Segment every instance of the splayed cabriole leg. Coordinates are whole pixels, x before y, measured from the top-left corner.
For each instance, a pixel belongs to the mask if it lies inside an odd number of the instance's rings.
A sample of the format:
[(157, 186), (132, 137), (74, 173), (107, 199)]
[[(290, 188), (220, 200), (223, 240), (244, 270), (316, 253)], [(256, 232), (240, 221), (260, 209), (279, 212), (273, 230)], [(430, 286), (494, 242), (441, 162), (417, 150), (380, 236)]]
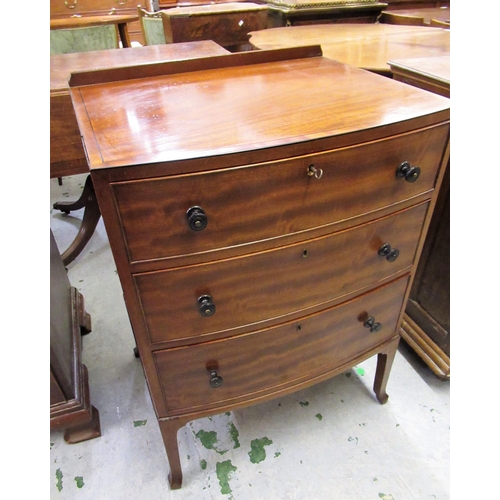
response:
[(386, 392), (386, 388), (389, 376), (399, 343), (400, 338), (398, 335), (391, 343), (387, 345), (386, 349), (378, 354), (378, 359), (373, 389), (378, 400), (381, 404), (385, 404), (388, 400), (388, 396)]
[(180, 489), (182, 485), (182, 470), (180, 460), (177, 436), (179, 429), (185, 425), (186, 421), (181, 419), (172, 419), (164, 420), (160, 419), (159, 424), (167, 455), (170, 467), (169, 480), (171, 490), (172, 489)]
[(61, 257), (65, 266), (74, 261), (87, 244), (94, 233), (101, 216), (101, 213), (97, 201), (90, 174), (86, 180), (82, 194), (79, 199), (73, 202), (58, 202), (53, 205), (54, 209), (60, 210), (65, 213), (85, 208), (81, 225), (78, 233), (74, 240), (70, 245), (63, 253)]

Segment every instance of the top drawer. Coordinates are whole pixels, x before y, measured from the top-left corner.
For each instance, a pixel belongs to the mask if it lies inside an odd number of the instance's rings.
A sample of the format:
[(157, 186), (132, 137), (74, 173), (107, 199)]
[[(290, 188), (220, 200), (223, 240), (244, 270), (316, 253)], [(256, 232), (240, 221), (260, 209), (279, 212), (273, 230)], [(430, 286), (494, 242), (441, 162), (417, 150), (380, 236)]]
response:
[[(178, 257), (276, 238), (330, 224), (374, 211), (414, 197), (433, 189), (437, 172), (448, 136), (448, 125), (438, 127), (352, 147), (279, 161), (191, 174), (168, 176), (161, 178), (113, 183), (112, 188), (131, 262)], [(397, 166), (406, 161), (421, 168), (421, 174), (415, 182), (409, 182), (396, 176)], [(202, 230), (192, 230), (187, 215), (192, 207), (202, 208), (201, 220), (205, 219), (206, 225)], [(307, 174), (311, 165), (324, 172), (320, 179)]]

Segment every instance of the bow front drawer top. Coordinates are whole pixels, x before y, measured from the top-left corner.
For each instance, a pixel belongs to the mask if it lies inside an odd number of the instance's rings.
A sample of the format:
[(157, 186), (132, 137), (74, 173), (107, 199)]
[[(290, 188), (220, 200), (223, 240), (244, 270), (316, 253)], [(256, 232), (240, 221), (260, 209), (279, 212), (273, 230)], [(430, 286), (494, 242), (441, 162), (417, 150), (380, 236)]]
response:
[(178, 451), (177, 431), (190, 420), (235, 409), (296, 391), (345, 371), (373, 355), (379, 356), (373, 390), (381, 404), (387, 401), (386, 385), (399, 340), (399, 326), (449, 153), (449, 101), (444, 98), (323, 57), (318, 46), (250, 52), (73, 74), (70, 81), (70, 90), (92, 178), (123, 289), (125, 301), (169, 461), (171, 488), (182, 485), (182, 460)]

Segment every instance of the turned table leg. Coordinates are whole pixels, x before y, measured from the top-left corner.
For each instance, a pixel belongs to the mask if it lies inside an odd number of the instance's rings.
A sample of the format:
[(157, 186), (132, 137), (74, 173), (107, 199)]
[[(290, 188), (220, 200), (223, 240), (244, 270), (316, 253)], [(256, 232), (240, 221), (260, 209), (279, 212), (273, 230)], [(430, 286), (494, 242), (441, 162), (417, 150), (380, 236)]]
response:
[(386, 347), (384, 351), (378, 353), (377, 365), (373, 388), (378, 401), (382, 404), (387, 403), (389, 395), (386, 392), (386, 388), (389, 376), (399, 343), (400, 337), (398, 336), (390, 343)]
[(74, 202), (58, 202), (54, 204), (53, 208), (66, 213), (83, 208), (85, 209), (80, 230), (72, 243), (61, 256), (65, 266), (72, 262), (81, 252), (90, 239), (94, 232), (101, 215), (90, 175), (87, 178), (81, 197)]
[(170, 467), (169, 480), (171, 490), (172, 489), (180, 489), (182, 485), (182, 471), (179, 453), (178, 442), (177, 438), (178, 430), (185, 425), (186, 421), (179, 419), (172, 419), (164, 420), (160, 419), (159, 422), (160, 429), (164, 443)]

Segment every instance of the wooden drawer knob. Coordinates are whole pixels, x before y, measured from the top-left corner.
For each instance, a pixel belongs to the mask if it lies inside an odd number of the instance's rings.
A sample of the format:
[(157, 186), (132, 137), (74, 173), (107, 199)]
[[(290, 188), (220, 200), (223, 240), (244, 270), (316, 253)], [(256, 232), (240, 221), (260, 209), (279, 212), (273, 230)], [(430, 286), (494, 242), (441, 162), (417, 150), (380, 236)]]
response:
[(396, 173), (397, 178), (404, 178), (408, 182), (414, 183), (419, 177), (421, 172), (420, 168), (416, 166), (411, 166), (409, 162), (405, 161), (397, 168)]
[(209, 295), (204, 295), (198, 298), (198, 300), (199, 310), (201, 315), (205, 317), (209, 317), (213, 315), (216, 311), (216, 307), (211, 296)]
[(192, 230), (196, 231), (200, 231), (204, 229), (207, 225), (208, 221), (207, 217), (203, 209), (198, 206), (194, 206), (189, 209), (186, 214), (188, 221), (189, 226)]
[(369, 328), (371, 332), (375, 333), (380, 331), (382, 327), (382, 323), (376, 322), (374, 317), (370, 316), (365, 320), (364, 325), (364, 327)]
[(223, 384), (223, 380), (222, 377), (218, 376), (216, 371), (214, 370), (212, 370), (210, 374), (211, 376), (211, 378), (209, 382), (210, 387), (215, 388), (219, 387)]
[(385, 257), (389, 262), (394, 262), (398, 257), (400, 253), (399, 249), (394, 248), (393, 249), (389, 243), (384, 243), (380, 248), (378, 251), (378, 255)]

